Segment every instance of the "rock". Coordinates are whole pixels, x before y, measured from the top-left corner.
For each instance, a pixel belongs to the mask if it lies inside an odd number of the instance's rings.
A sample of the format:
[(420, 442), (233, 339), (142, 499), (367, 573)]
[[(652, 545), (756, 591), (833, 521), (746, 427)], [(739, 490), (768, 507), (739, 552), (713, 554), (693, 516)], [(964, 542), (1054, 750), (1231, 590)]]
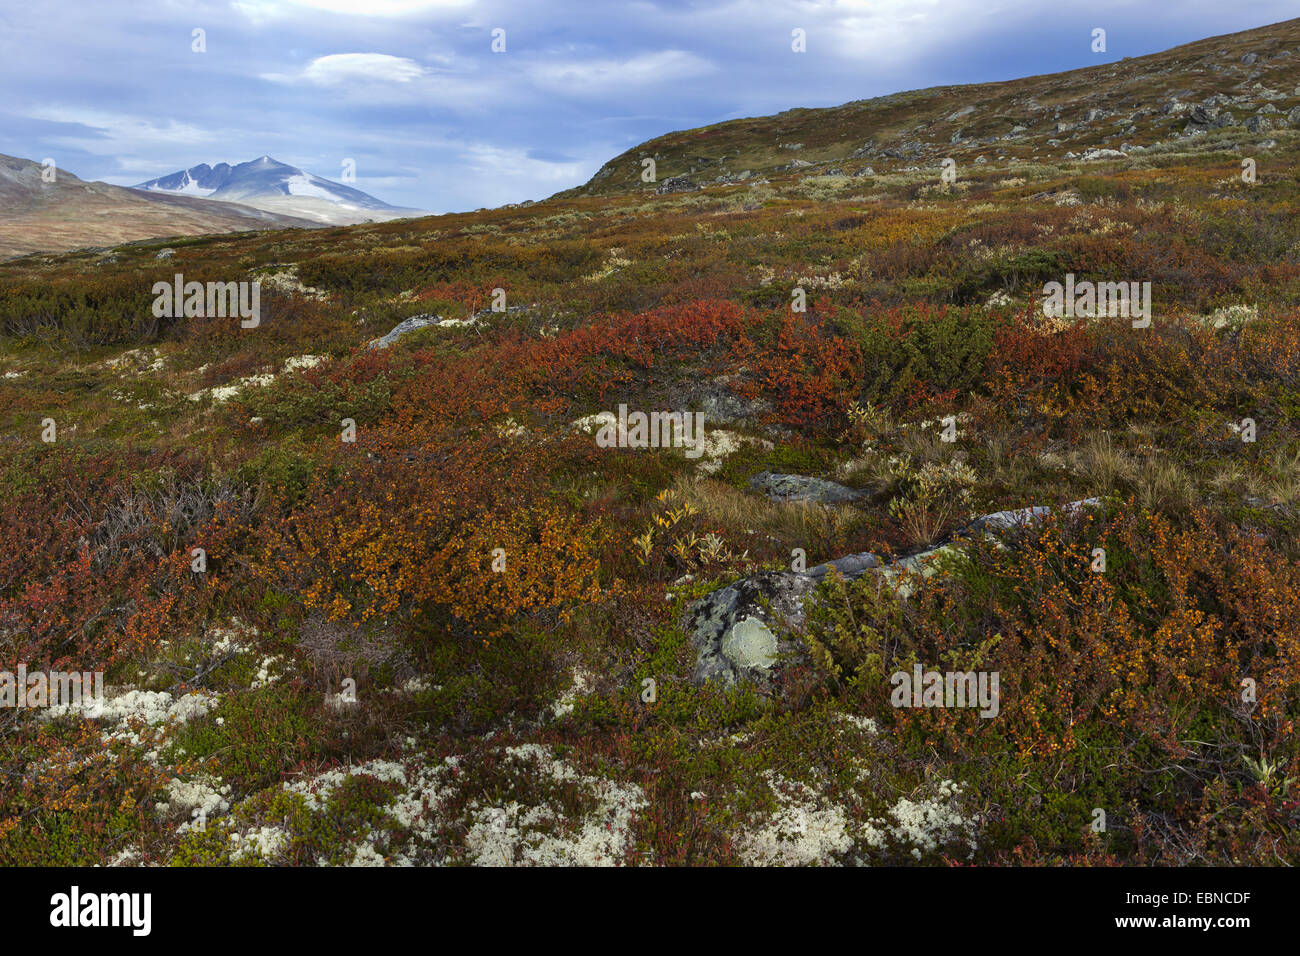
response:
[(407, 318), (382, 337), (372, 341), (369, 345), (370, 348), (386, 348), (405, 334), (441, 321), (441, 317), (433, 314), (422, 314)]
[(715, 591), (694, 604), (690, 610), (687, 625), (698, 657), (693, 679), (697, 684), (716, 679), (729, 686), (741, 679), (764, 685), (772, 678), (780, 653), (798, 648), (796, 642), (778, 638), (775, 631), (801, 628), (803, 620), (803, 599), (816, 583), (812, 577), (792, 572), (762, 572)]
[(873, 168), (869, 165), (861, 168), (852, 173), (853, 177), (875, 176), (876, 174)]
[(816, 566), (807, 571), (808, 576), (820, 581), (833, 570), (848, 580), (852, 580), (862, 576), (866, 571), (881, 567), (881, 561), (874, 553), (863, 552), (842, 557)]
[(659, 195), (682, 192), (696, 191), (700, 188), (686, 177), (670, 177), (659, 184), (655, 191)]
[(758, 618), (750, 616), (728, 630), (721, 647), (721, 655), (739, 669), (768, 670), (776, 662), (778, 641), (772, 631)]
[(1293, 126), (1300, 125), (1300, 106), (1296, 106), (1289, 111), (1286, 115), (1287, 122)]
[(1119, 150), (1103, 148), (1089, 148), (1082, 153), (1080, 159), (1084, 161), (1090, 161), (1106, 159), (1126, 158), (1127, 154)]
[(770, 499), (788, 502), (807, 501), (825, 504), (837, 504), (850, 502), (863, 497), (860, 492), (834, 482), (814, 477), (766, 472), (762, 472), (750, 480), (751, 489), (764, 491)]
[[(900, 578), (915, 573), (927, 578), (937, 572), (936, 558), (964, 553), (958, 540), (882, 565), (877, 555), (867, 552), (850, 555), (821, 564), (805, 572), (768, 571), (742, 578), (701, 598), (690, 607), (686, 624), (698, 656), (692, 680), (697, 684), (719, 679), (728, 687), (743, 679), (755, 683), (761, 690), (769, 687), (782, 654), (798, 653), (803, 645), (789, 634), (803, 628), (805, 599), (833, 570), (849, 581), (875, 571), (904, 598), (911, 595), (912, 587)], [(977, 533), (995, 536), (1014, 532), (1035, 523), (1053, 512), (1049, 506), (1038, 506), (996, 512), (977, 519), (958, 532), (956, 540)], [(1059, 510), (1065, 514), (1100, 504), (1100, 499), (1092, 498), (1066, 504)]]
[(1268, 117), (1257, 114), (1248, 118), (1245, 124), (1247, 131), (1254, 133), (1265, 132), (1273, 129), (1273, 121)]
[(155, 258), (158, 259), (170, 258), (175, 254), (175, 250), (172, 248), (164, 248), (156, 254)]
[(1258, 54), (1252, 52), (1246, 54), (1241, 57), (1240, 62), (1245, 65), (1252, 65), (1257, 62), (1259, 58)]
[[(1054, 509), (1047, 506), (1034, 506), (1026, 508), (1002, 511), (983, 516), (972, 522), (963, 529), (964, 533), (993, 530), (1000, 531), (1011, 531), (1030, 525), (1052, 513)], [(1068, 503), (1059, 510), (1065, 514), (1071, 514), (1085, 507), (1094, 507), (1101, 504), (1100, 498), (1091, 498)]]

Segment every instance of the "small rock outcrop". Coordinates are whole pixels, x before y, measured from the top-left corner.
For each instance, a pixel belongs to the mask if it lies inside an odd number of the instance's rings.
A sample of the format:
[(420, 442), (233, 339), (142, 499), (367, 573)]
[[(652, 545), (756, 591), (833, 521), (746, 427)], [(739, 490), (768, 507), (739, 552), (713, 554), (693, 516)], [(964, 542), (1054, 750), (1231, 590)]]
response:
[(409, 317), (401, 322), (386, 334), (370, 343), (369, 348), (386, 348), (407, 333), (426, 327), (440, 321), (440, 317), (433, 314), (422, 314)]
[(717, 679), (729, 687), (740, 679), (763, 685), (769, 681), (781, 653), (797, 648), (795, 641), (778, 638), (778, 633), (798, 630), (803, 624), (803, 598), (817, 583), (811, 576), (792, 572), (760, 572), (713, 592), (693, 605), (688, 620), (692, 643), (698, 654), (693, 680), (698, 684)]
[(750, 489), (764, 492), (770, 499), (787, 502), (815, 502), (823, 504), (838, 504), (851, 502), (862, 497), (862, 493), (834, 482), (814, 477), (767, 472), (763, 472), (750, 479)]
[(700, 188), (689, 179), (685, 177), (670, 177), (659, 184), (654, 192), (659, 195), (682, 192), (696, 191)]
[[(791, 633), (803, 628), (805, 599), (833, 570), (849, 581), (874, 571), (906, 598), (912, 587), (898, 580), (908, 574), (933, 575), (941, 565), (940, 556), (957, 554), (963, 547), (955, 541), (885, 564), (874, 554), (867, 552), (840, 557), (802, 572), (768, 571), (742, 578), (701, 598), (690, 607), (686, 623), (698, 658), (692, 680), (697, 684), (716, 679), (729, 687), (740, 681), (748, 681), (763, 689), (769, 688), (782, 654), (798, 653), (802, 645)], [(956, 533), (958, 538), (979, 534), (1008, 534), (1031, 525), (1057, 510), (1045, 505), (990, 513), (975, 520)], [(1065, 504), (1059, 511), (1065, 515), (1100, 503), (1100, 499), (1092, 498)]]

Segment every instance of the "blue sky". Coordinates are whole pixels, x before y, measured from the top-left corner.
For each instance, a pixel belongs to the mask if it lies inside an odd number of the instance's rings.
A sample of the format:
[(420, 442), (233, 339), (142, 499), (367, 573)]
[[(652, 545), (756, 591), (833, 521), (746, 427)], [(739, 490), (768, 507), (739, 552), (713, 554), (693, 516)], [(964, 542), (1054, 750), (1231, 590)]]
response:
[[(338, 181), (345, 158), (356, 160), (356, 186), (394, 204), (440, 213), (543, 197), (586, 181), (608, 158), (663, 132), (803, 106), (824, 106), (919, 87), (1005, 79), (1093, 65), (1283, 20), (1299, 14), (1294, 0), (1181, 0), (784, 0), (581, 2), (558, 0), (67, 0), (30, 3), (0, 0), (0, 152), (40, 161), (47, 157), (84, 179), (128, 185), (202, 162), (241, 162), (265, 154)], [(1107, 30), (1107, 52), (1091, 52), (1091, 32), (1097, 26)], [(793, 29), (806, 31), (807, 53), (791, 51)], [(192, 51), (194, 28), (206, 33), (206, 53)], [(505, 30), (505, 52), (492, 52), (494, 29)]]

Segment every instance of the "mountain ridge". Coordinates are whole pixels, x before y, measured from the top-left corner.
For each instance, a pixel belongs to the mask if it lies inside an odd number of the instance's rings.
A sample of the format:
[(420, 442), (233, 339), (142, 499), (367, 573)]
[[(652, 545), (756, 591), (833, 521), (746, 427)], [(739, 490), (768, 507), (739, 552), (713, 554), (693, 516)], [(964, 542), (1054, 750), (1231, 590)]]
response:
[(137, 184), (133, 188), (142, 192), (187, 195), (205, 199), (239, 202), (269, 211), (297, 215), (331, 225), (341, 225), (418, 215), (421, 211), (394, 206), (353, 187), (320, 177), (264, 154), (256, 159), (232, 165), (224, 162), (212, 166), (203, 163)]
[(0, 153), (0, 259), (40, 252), (64, 252), (80, 248), (102, 247), (146, 239), (267, 229), (319, 228), (320, 222), (234, 202), (214, 201), (183, 195), (144, 192), (99, 181), (86, 182), (64, 169), (55, 167), (52, 182), (46, 180), (46, 167), (31, 160)]

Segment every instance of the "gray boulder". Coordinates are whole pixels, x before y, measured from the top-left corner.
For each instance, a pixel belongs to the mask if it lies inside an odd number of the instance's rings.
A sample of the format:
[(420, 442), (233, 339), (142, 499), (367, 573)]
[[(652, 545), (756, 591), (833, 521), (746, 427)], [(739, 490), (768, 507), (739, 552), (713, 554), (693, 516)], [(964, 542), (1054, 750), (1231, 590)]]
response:
[(694, 604), (689, 612), (688, 625), (692, 643), (697, 652), (697, 662), (693, 678), (697, 684), (716, 679), (728, 687), (742, 679), (764, 686), (771, 680), (781, 654), (797, 649), (797, 642), (777, 636), (781, 633), (800, 628), (803, 622), (803, 598), (817, 583), (811, 576), (790, 572), (763, 572), (746, 578), (713, 592)]
[(385, 335), (369, 343), (369, 348), (386, 348), (405, 334), (428, 326), (440, 321), (440, 316), (433, 314), (423, 314), (409, 317), (404, 320)]
[(680, 177), (670, 177), (659, 184), (655, 191), (659, 195), (682, 192), (696, 191), (700, 188), (688, 178)]
[(787, 502), (808, 501), (826, 504), (837, 504), (850, 502), (862, 498), (862, 493), (834, 482), (814, 477), (767, 472), (763, 472), (750, 479), (750, 489), (765, 492), (770, 499)]

